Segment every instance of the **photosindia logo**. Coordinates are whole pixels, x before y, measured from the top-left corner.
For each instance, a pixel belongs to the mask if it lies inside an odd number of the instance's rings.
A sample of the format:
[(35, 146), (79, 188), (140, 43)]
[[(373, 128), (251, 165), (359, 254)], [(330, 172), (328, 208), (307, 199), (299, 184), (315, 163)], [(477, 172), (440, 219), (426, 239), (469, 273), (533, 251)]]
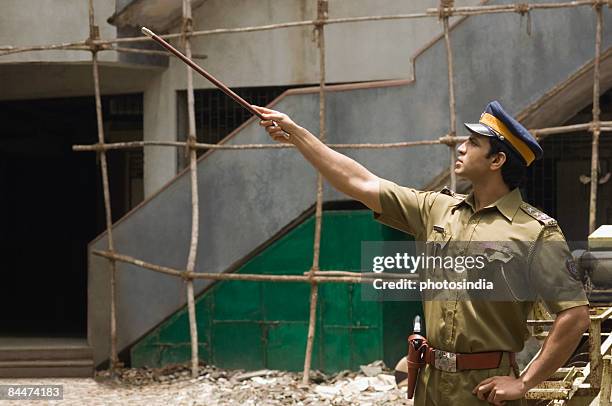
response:
[(375, 290), (384, 290), (388, 289), (393, 290), (417, 290), (420, 292), (429, 291), (452, 290), (493, 290), (493, 283), (481, 277), (478, 281), (469, 281), (465, 279), (457, 281), (440, 280), (442, 281), (427, 279), (424, 281), (418, 281), (406, 279), (394, 280), (388, 280), (376, 279), (371, 283)]

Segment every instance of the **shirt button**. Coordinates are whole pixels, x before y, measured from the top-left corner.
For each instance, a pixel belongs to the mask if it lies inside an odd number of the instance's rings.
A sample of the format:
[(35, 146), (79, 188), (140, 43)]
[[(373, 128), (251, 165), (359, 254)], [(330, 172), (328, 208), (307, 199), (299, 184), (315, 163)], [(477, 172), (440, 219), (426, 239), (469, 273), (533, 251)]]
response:
[(447, 311), (446, 314), (447, 317), (449, 318), (453, 316), (453, 312), (451, 311)]

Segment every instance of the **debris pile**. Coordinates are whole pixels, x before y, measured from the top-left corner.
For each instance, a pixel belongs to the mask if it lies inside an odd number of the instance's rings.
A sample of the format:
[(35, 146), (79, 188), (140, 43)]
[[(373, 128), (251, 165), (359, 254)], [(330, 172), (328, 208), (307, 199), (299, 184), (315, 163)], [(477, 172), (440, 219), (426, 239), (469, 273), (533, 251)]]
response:
[(102, 371), (96, 375), (96, 382), (112, 389), (137, 389), (141, 391), (150, 388), (159, 391), (166, 386), (165, 396), (172, 392), (177, 392), (173, 400), (178, 404), (230, 405), (234, 404), (251, 405), (380, 405), (392, 403), (399, 405), (412, 405), (405, 397), (405, 390), (396, 387), (392, 371), (387, 369), (381, 360), (371, 364), (362, 366), (359, 372), (343, 371), (329, 376), (318, 371), (311, 371), (311, 384), (303, 385), (301, 373), (270, 370), (266, 369), (257, 371), (225, 370), (206, 365), (200, 366), (199, 377), (192, 379), (189, 367), (185, 365), (173, 365), (158, 369), (145, 368), (131, 369), (120, 369), (112, 376), (109, 371)]

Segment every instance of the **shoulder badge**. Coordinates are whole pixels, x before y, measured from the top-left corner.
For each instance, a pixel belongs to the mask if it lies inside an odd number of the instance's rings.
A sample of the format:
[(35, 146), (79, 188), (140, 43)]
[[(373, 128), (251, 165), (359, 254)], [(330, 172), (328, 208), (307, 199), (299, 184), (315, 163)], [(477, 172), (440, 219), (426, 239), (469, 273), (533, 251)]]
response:
[(575, 260), (571, 257), (570, 257), (566, 259), (566, 268), (572, 278), (577, 281), (581, 281), (582, 279), (578, 269), (576, 265)]
[(444, 186), (440, 192), (442, 194), (444, 194), (458, 199), (462, 199), (465, 198), (465, 195), (456, 193), (449, 188), (448, 186)]
[(447, 186), (444, 186), (440, 192), (441, 193), (450, 196), (454, 196), (454, 192)]
[(546, 214), (538, 210), (530, 205), (526, 203), (522, 203), (520, 207), (526, 213), (538, 221), (545, 226), (557, 226), (557, 221)]

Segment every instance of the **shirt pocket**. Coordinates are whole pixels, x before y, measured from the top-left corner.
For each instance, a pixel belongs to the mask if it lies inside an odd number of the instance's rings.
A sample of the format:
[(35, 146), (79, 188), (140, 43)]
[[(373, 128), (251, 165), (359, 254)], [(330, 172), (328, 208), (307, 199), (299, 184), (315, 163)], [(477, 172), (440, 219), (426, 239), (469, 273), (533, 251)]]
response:
[(452, 235), (448, 227), (443, 225), (434, 225), (428, 236), (427, 241), (427, 251), (428, 255), (439, 255), (444, 252), (446, 252), (447, 246), (451, 239)]
[(494, 243), (477, 243), (477, 248), (470, 250), (472, 255), (476, 258), (476, 262), (483, 265), (479, 268), (474, 268), (475, 272), (470, 272), (470, 280), (477, 281), (483, 279), (487, 282), (492, 282), (492, 288), (473, 294), (473, 298), (480, 297), (487, 300), (496, 301), (524, 301), (531, 300), (532, 295), (528, 280), (528, 269), (521, 252), (513, 243), (496, 242)]

